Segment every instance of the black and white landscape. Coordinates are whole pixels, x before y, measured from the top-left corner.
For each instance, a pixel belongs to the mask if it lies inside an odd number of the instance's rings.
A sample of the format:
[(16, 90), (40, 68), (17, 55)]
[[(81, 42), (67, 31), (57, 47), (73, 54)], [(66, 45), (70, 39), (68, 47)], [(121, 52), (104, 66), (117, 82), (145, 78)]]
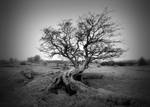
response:
[(149, 11), (150, 3), (146, 0), (91, 0), (41, 0), (0, 0), (0, 7), (1, 16), (0, 21), (0, 71), (0, 106), (5, 107), (85, 107), (150, 107), (150, 68), (149, 31), (150, 25), (149, 20), (150, 16)]

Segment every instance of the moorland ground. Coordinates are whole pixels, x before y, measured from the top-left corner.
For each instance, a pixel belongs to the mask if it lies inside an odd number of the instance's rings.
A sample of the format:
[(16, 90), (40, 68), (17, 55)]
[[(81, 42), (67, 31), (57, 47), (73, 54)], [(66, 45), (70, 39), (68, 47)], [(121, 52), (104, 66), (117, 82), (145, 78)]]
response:
[[(94, 105), (97, 107), (106, 107), (109, 105), (102, 102), (101, 98), (92, 97), (92, 100), (89, 100), (88, 97), (69, 96), (60, 91), (60, 95), (50, 94), (45, 97), (44, 91), (49, 84), (53, 81), (50, 77), (51, 72), (56, 72), (63, 69), (61, 69), (57, 68), (55, 64), (41, 65), (43, 64), (33, 64), (29, 65), (21, 65), (10, 67), (0, 67), (0, 95), (1, 99), (0, 104), (1, 107), (47, 107), (61, 107), (62, 105), (66, 107), (92, 107), (90, 106)], [(86, 84), (91, 87), (93, 87), (97, 89), (101, 89), (108, 90), (117, 94), (120, 94), (133, 97), (141, 101), (147, 106), (150, 104), (150, 90), (150, 66), (103, 66), (99, 67), (98, 68), (96, 64), (91, 64), (89, 68), (84, 72), (83, 76), (86, 81)], [(23, 74), (22, 76), (21, 71), (24, 71), (29, 69), (33, 69), (33, 78), (26, 78)], [(119, 105), (115, 105), (115, 106), (119, 107)]]

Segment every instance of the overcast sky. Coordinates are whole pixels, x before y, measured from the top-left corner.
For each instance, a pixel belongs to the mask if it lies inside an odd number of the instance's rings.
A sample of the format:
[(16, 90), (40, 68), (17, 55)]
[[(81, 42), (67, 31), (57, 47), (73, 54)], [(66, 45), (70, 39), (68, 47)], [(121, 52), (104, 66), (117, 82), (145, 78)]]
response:
[(49, 26), (55, 26), (63, 19), (71, 18), (75, 20), (80, 16), (89, 12), (101, 13), (104, 8), (107, 7), (113, 11), (112, 16), (113, 20), (117, 22), (123, 28), (121, 32), (124, 40), (129, 50), (120, 58), (125, 59), (136, 59), (142, 56), (146, 58), (150, 58), (150, 38), (149, 34), (150, 28), (150, 5), (149, 0), (0, 0), (0, 59), (8, 58), (13, 57), (21, 60), (34, 55), (38, 54), (44, 57), (43, 53), (40, 53), (38, 49), (40, 44), (39, 40), (42, 35), (42, 29)]

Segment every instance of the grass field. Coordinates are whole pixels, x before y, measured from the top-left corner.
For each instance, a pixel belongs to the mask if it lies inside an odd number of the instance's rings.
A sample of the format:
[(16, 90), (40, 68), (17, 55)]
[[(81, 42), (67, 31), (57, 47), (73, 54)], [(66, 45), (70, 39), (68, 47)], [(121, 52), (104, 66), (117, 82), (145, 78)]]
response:
[[(65, 107), (90, 107), (95, 104), (95, 107), (108, 107), (109, 104), (103, 103), (102, 104), (103, 100), (101, 98), (91, 97), (92, 100), (89, 100), (90, 98), (86, 96), (78, 97), (80, 96), (68, 96), (62, 93), (59, 95), (50, 94), (45, 97), (43, 93), (46, 88), (52, 80), (53, 79), (49, 77), (50, 72), (55, 72), (61, 70), (49, 65), (45, 66), (41, 65), (20, 65), (22, 66), (10, 67), (0, 67), (0, 94), (1, 98), (0, 107), (54, 107), (61, 107), (62, 105)], [(127, 66), (123, 67), (117, 66), (112, 66), (108, 67), (108, 66), (103, 67), (103, 66), (98, 68), (97, 66), (93, 64), (84, 72), (83, 76), (86, 80), (86, 84), (90, 86), (98, 89), (102, 89), (111, 91), (117, 94), (120, 94), (133, 97), (142, 101), (146, 104), (143, 106), (147, 106), (150, 105), (146, 103), (150, 102), (150, 67), (148, 66)], [(25, 78), (21, 73), (22, 70), (27, 70), (27, 68), (33, 70), (34, 72), (34, 78), (30, 79)], [(44, 99), (42, 100), (38, 100), (42, 98)], [(119, 107), (121, 106), (116, 106)]]

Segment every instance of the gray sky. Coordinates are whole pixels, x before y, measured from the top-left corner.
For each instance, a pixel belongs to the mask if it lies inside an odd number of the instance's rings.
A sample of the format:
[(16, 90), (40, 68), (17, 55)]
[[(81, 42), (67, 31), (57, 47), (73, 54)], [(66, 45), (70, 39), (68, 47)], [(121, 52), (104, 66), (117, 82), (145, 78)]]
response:
[(62, 19), (71, 18), (75, 20), (80, 16), (89, 12), (101, 13), (101, 12), (106, 6), (114, 11), (112, 15), (113, 20), (117, 22), (123, 28), (121, 32), (126, 45), (130, 49), (120, 58), (125, 59), (135, 59), (141, 57), (139, 56), (143, 56), (146, 58), (150, 58), (150, 48), (149, 44), (150, 40), (149, 32), (150, 28), (150, 14), (149, 9), (150, 11), (150, 5), (149, 0), (1, 0), (0, 3), (0, 50), (1, 48), (0, 55), (0, 59), (12, 57), (17, 58), (22, 60), (34, 55), (39, 54), (43, 57), (45, 56), (36, 48), (39, 48), (39, 40), (42, 35), (42, 29), (49, 26), (56, 26)]

